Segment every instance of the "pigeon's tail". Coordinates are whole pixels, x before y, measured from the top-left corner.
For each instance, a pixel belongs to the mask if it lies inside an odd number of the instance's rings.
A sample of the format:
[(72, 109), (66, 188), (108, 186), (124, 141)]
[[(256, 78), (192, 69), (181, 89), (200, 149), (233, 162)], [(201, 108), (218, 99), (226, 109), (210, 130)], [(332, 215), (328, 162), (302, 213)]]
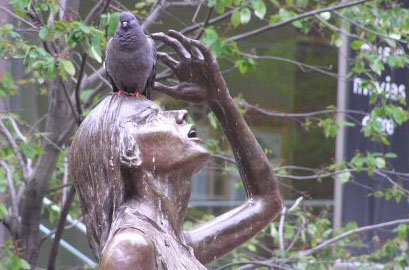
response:
[(144, 93), (142, 94), (144, 94), (146, 98), (150, 100), (151, 98), (151, 89), (150, 88), (146, 88)]

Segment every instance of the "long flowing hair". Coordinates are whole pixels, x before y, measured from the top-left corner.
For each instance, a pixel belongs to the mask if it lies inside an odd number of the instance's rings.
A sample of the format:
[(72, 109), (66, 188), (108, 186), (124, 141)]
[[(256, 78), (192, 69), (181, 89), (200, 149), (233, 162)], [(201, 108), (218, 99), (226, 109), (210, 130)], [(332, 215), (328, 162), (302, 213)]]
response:
[(144, 112), (147, 108), (151, 108), (154, 103), (148, 100), (140, 100), (130, 97), (119, 97), (115, 95), (109, 95), (100, 102), (90, 113), (79, 128), (71, 146), (69, 167), (80, 202), (83, 216), (86, 226), (89, 243), (94, 254), (98, 260), (106, 242), (113, 219), (117, 210), (127, 197), (127, 184), (124, 180), (123, 173), (127, 170), (122, 161), (124, 150), (129, 154), (129, 148), (137, 155), (138, 151), (135, 139), (127, 140), (133, 132), (126, 128), (125, 122), (130, 122), (136, 127), (151, 111)]

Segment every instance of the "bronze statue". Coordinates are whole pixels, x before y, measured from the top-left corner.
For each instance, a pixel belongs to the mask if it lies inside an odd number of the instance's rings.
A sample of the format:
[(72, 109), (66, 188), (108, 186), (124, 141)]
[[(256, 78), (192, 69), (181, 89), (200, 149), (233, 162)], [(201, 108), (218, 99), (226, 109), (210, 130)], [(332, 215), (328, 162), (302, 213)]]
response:
[(191, 176), (203, 166), (208, 155), (193, 127), (186, 122), (187, 112), (183, 110), (175, 111), (164, 111), (150, 100), (114, 95), (107, 96), (89, 115), (80, 126), (71, 148), (70, 169), (79, 195), (90, 244), (100, 263), (100, 269), (139, 269), (147, 270), (156, 269), (183, 270), (206, 269), (204, 265), (229, 252), (251, 238), (281, 212), (282, 203), (273, 171), (267, 158), (233, 101), (218, 66), (209, 49), (198, 41), (190, 39), (174, 31), (169, 31), (169, 36), (162, 33), (152, 34), (153, 38), (171, 46), (179, 56), (180, 62), (163, 53), (159, 53), (158, 57), (173, 70), (181, 83), (171, 87), (155, 82), (155, 89), (176, 98), (193, 102), (206, 103), (218, 118), (230, 143), (241, 175), (248, 200), (240, 206), (190, 231), (183, 231), (182, 226), (191, 190)]

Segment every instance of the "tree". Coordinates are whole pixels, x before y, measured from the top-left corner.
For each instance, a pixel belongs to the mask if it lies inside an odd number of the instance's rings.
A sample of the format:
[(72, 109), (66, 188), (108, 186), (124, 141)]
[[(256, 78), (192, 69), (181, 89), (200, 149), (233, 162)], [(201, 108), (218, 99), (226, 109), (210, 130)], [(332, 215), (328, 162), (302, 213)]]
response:
[[(0, 81), (0, 97), (5, 98), (20, 91), (23, 86), (40, 93), (46, 93), (48, 107), (43, 126), (31, 130), (16, 112), (2, 111), (0, 117), (0, 133), (3, 140), (0, 152), (0, 180), (7, 182), (7, 191), (11, 204), (0, 207), (2, 222), (9, 230), (14, 243), (8, 247), (8, 258), (18, 255), (26, 260), (15, 260), (22, 268), (27, 267), (26, 261), (33, 267), (37, 266), (39, 248), (42, 242), (39, 230), (44, 199), (51, 191), (60, 191), (54, 198), (55, 205), (63, 205), (61, 215), (56, 223), (54, 247), (49, 257), (49, 269), (55, 269), (55, 260), (66, 217), (74, 197), (74, 191), (66, 180), (69, 174), (64, 170), (64, 158), (67, 154), (71, 138), (86, 113), (109, 87), (106, 81), (102, 64), (103, 54), (107, 39), (113, 35), (118, 21), (118, 11), (125, 8), (120, 1), (101, 0), (88, 9), (85, 16), (79, 6), (85, 4), (80, 1), (49, 0), (45, 1), (13, 0), (10, 5), (1, 2), (0, 11), (13, 19), (14, 23), (0, 25), (0, 54), (3, 59), (22, 59), (27, 80), (14, 80), (11, 73), (4, 74)], [(147, 30), (165, 14), (176, 14), (182, 11), (191, 13), (192, 23), (179, 31), (194, 38), (200, 39), (209, 46), (220, 60), (227, 59), (243, 74), (258, 68), (257, 62), (263, 60), (290, 63), (306, 71), (318, 72), (331, 76), (338, 76), (334, 71), (311, 65), (280, 56), (261, 55), (243, 48), (241, 41), (250, 39), (260, 34), (286, 27), (294, 27), (297, 31), (306, 35), (314, 35), (334, 46), (340, 46), (340, 35), (347, 35), (352, 39), (351, 46), (356, 54), (351, 71), (366, 78), (362, 83), (368, 86), (386, 67), (401, 68), (409, 63), (404, 47), (408, 45), (405, 36), (409, 18), (408, 10), (398, 1), (375, 1), (363, 0), (346, 2), (302, 0), (291, 1), (269, 0), (211, 0), (207, 2), (155, 1), (146, 0), (132, 4), (131, 9), (144, 18), (143, 25)], [(320, 247), (319, 242), (326, 247), (335, 243), (345, 245), (344, 237), (327, 240), (335, 235), (328, 222), (296, 211), (295, 207), (283, 213), (278, 229), (273, 225), (269, 228), (277, 240), (282, 254), (297, 254), (293, 258), (246, 261), (241, 264), (272, 266), (279, 264), (303, 269), (303, 254), (310, 260), (316, 260), (325, 255), (327, 259), (340, 255)], [(313, 175), (303, 176), (294, 174), (294, 167), (280, 165), (277, 169), (277, 177), (297, 179), (310, 178), (322, 178), (337, 175), (344, 181), (353, 181), (350, 174), (355, 171), (381, 175), (393, 183), (393, 187), (386, 190), (375, 190), (375, 195), (397, 200), (407, 198), (408, 190), (393, 178), (398, 174), (387, 167), (388, 160), (397, 157), (392, 153), (368, 153), (356, 153), (354, 158), (338, 164), (327, 164), (319, 169), (297, 167), (303, 171), (311, 171)], [(278, 113), (264, 109), (238, 98), (238, 105), (243, 108), (243, 113), (252, 110), (267, 116), (295, 119), (308, 129), (321, 128), (327, 138), (335, 137), (341, 125), (349, 125), (353, 122), (337, 123), (335, 115), (341, 111), (334, 107), (324, 110), (305, 113)], [(388, 135), (376, 119), (382, 117), (390, 119), (399, 126), (409, 119), (405, 101), (390, 102), (383, 93), (374, 93), (371, 98), (373, 108), (366, 126), (362, 130), (367, 137), (388, 145)], [(400, 267), (408, 266), (408, 259), (401, 256), (409, 247), (390, 251), (390, 244), (374, 255), (374, 261), (388, 258)], [(396, 53), (389, 54), (385, 63), (376, 49), (376, 43), (381, 41), (388, 44)], [(400, 224), (398, 237), (393, 243), (402, 243), (406, 237), (408, 219), (391, 224)], [(172, 81), (172, 73), (164, 67), (158, 75), (158, 81)], [(220, 143), (213, 146), (214, 156), (230, 161), (229, 157), (218, 154), (225, 147)], [(287, 213), (296, 213), (298, 224), (284, 224)], [(284, 238), (292, 235), (296, 238), (286, 247)], [(353, 31), (340, 27), (343, 23), (355, 26)], [(350, 117), (364, 112), (342, 111)], [(317, 237), (315, 242), (299, 236)], [(297, 253), (287, 253), (297, 247)], [(308, 225), (311, 230), (301, 230)], [(165, 31), (167, 27), (159, 26), (161, 30)], [(162, 49), (163, 45), (158, 44), (158, 50)]]

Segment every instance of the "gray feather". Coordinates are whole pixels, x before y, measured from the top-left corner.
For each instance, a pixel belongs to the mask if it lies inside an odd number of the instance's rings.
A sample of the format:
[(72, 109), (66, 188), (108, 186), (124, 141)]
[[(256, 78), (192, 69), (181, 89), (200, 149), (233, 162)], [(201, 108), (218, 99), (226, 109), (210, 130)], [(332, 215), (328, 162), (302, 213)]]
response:
[(108, 41), (106, 52), (105, 63), (107, 75), (112, 85), (114, 92), (121, 90), (130, 93), (137, 91), (149, 98), (151, 89), (153, 86), (156, 74), (156, 50), (155, 45), (151, 38), (144, 33), (139, 23), (133, 14), (127, 12), (123, 12), (120, 17), (120, 21), (115, 36)]

